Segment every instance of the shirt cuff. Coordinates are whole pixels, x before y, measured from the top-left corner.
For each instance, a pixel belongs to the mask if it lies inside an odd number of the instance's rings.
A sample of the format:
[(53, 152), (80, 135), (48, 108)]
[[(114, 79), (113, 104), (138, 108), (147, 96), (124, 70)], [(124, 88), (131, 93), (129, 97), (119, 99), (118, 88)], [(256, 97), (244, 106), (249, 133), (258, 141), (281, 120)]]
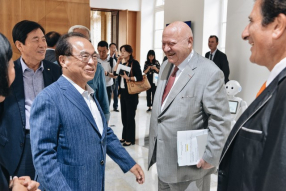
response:
[(133, 78), (134, 76), (134, 81), (137, 81), (136, 77), (134, 75)]

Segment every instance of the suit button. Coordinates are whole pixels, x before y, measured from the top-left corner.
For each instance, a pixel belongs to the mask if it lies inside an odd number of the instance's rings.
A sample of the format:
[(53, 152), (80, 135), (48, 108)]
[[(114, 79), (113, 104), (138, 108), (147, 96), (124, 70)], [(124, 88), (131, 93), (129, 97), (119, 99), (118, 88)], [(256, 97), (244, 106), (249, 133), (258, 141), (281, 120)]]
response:
[(158, 119), (158, 123), (161, 123), (161, 121), (162, 120)]
[(100, 161), (101, 165), (104, 165), (104, 161), (102, 160)]
[(20, 147), (23, 147), (24, 145), (24, 143), (22, 141), (20, 144)]

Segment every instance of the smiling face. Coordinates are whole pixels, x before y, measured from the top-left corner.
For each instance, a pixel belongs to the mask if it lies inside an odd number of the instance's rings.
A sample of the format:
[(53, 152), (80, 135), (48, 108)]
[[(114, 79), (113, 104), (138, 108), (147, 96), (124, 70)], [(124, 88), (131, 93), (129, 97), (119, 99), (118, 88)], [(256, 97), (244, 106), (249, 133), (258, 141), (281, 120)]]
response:
[(253, 9), (249, 17), (249, 23), (245, 28), (242, 34), (243, 39), (248, 41), (251, 46), (251, 53), (250, 60), (252, 63), (256, 63), (259, 65), (265, 66), (269, 68), (269, 64), (272, 63), (270, 60), (272, 58), (273, 50), (272, 37), (271, 39), (272, 34), (272, 30), (271, 28), (272, 24), (270, 24), (266, 26), (262, 26), (262, 20), (263, 18), (261, 14), (261, 0), (257, 0), (254, 5)]
[[(92, 45), (87, 39), (79, 37), (70, 37), (68, 41), (72, 46), (72, 55), (74, 56), (61, 56), (59, 57), (60, 63), (63, 69), (63, 74), (65, 75), (78, 85), (84, 89), (88, 81), (92, 80), (94, 77), (97, 65), (97, 61), (92, 59), (91, 55), (95, 55), (95, 51)], [(88, 61), (86, 62), (81, 61), (84, 57), (88, 57)]]
[(19, 50), (23, 59), (28, 66), (28, 67), (33, 68), (36, 66), (36, 70), (37, 69), (40, 63), (45, 57), (45, 56), (47, 45), (44, 33), (43, 32), (39, 27), (38, 29), (36, 29), (27, 34), (27, 37), (24, 44), (19, 41), (16, 41), (16, 46)]
[(166, 27), (163, 33), (162, 40), (162, 48), (169, 61), (170, 62), (177, 66), (183, 62), (188, 56), (191, 53), (192, 49), (193, 38), (192, 35), (191, 30), (185, 23), (179, 22), (175, 22)]

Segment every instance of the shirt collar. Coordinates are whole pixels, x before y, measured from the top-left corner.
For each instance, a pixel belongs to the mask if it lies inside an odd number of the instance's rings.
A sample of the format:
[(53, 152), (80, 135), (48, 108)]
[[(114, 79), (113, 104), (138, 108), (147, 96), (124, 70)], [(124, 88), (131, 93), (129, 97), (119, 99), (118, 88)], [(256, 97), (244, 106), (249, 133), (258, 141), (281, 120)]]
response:
[(192, 57), (194, 53), (194, 50), (192, 50), (192, 51), (186, 59), (180, 64), (179, 65), (178, 67), (180, 71), (183, 71), (184, 69), (188, 64)]
[(86, 86), (86, 90), (83, 89), (69, 78), (63, 74), (62, 76), (66, 78), (77, 90), (82, 96), (84, 93), (88, 93), (88, 95), (93, 94), (94, 92), (94, 91), (87, 83)]
[(108, 54), (106, 59), (104, 60), (103, 60), (99, 58), (100, 60), (104, 62), (108, 62), (110, 58), (110, 55)]
[(217, 50), (217, 48), (212, 54), (210, 51), (210, 55), (211, 54), (214, 56)]
[(270, 73), (270, 74), (267, 80), (266, 85), (267, 86), (274, 80), (276, 76), (278, 76), (281, 71), (286, 67), (286, 56), (285, 58), (280, 61), (280, 62), (276, 64)]
[[(20, 61), (22, 68), (22, 72), (24, 73), (26, 69), (30, 69), (26, 64), (22, 58), (23, 57), (20, 57)], [(43, 61), (41, 61), (40, 67), (36, 70), (40, 70), (43, 71), (44, 70)]]
[(48, 50), (54, 50), (56, 49), (50, 48), (45, 49)]

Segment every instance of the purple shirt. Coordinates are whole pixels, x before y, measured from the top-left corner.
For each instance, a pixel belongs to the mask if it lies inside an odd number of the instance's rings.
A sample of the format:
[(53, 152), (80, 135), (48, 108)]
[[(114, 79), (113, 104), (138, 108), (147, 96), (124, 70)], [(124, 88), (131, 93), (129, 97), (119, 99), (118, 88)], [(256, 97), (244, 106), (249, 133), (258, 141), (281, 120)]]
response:
[(20, 58), (23, 74), (24, 91), (25, 97), (25, 109), (26, 125), (25, 129), (30, 129), (29, 118), (30, 120), (30, 111), (33, 101), (40, 91), (44, 89), (44, 85), (43, 72), (44, 69), (43, 62), (41, 62), (40, 66), (34, 73), (34, 70), (29, 68), (24, 62), (21, 56), (21, 60)]

